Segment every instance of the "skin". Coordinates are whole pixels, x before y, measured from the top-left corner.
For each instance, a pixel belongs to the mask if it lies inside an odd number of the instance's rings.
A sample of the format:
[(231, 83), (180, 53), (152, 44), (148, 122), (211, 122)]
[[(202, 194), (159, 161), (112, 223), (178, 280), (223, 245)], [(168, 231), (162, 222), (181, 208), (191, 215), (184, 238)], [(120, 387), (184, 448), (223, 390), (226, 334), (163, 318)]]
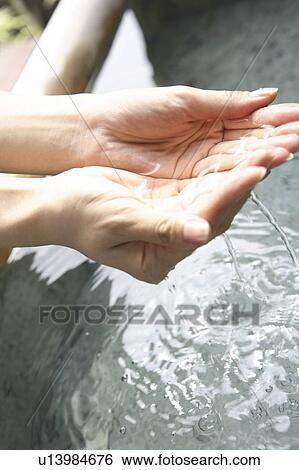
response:
[[(62, 173), (50, 178), (13, 182), (5, 178), (1, 184), (1, 213), (0, 245), (4, 247), (56, 244), (72, 247), (95, 261), (118, 268), (143, 281), (154, 283), (160, 282), (177, 263), (216, 236), (228, 229), (234, 217), (246, 200), (252, 188), (266, 176), (271, 169), (286, 162), (299, 147), (299, 105), (268, 106), (276, 96), (276, 90), (248, 93), (210, 92), (182, 87), (158, 89), (133, 91), (96, 96), (86, 95), (74, 95), (71, 102), (70, 97), (39, 97), (28, 106), (28, 97), (12, 97), (8, 94), (0, 112), (0, 164), (3, 171), (49, 174)], [(13, 121), (15, 125), (13, 133), (6, 132)], [(14, 111), (15, 102), (19, 107)]]
[(101, 95), (86, 105), (78, 105), (91, 129), (82, 130), (85, 142), (84, 165), (112, 166), (141, 174), (162, 178), (182, 179), (196, 177), (206, 172), (226, 170), (238, 164), (241, 158), (249, 157), (257, 149), (269, 150), (282, 149), (280, 163), (286, 154), (284, 150), (294, 153), (298, 148), (299, 120), (299, 105), (291, 104), (268, 106), (275, 98), (277, 94), (275, 89), (258, 90), (254, 93), (210, 91), (178, 86), (178, 87), (155, 88), (146, 90), (138, 90)]
[[(155, 179), (155, 187), (152, 186), (152, 178), (120, 170), (117, 175), (111, 168), (93, 167), (70, 170), (52, 178), (16, 180), (2, 177), (0, 210), (1, 216), (0, 239), (2, 245), (29, 246), (54, 244), (67, 246), (76, 249), (97, 262), (118, 268), (145, 282), (159, 283), (177, 263), (220, 233), (227, 229), (235, 215), (244, 202), (251, 188), (265, 176), (266, 170), (264, 166), (246, 165), (246, 168), (234, 169), (229, 172), (211, 174), (195, 180), (181, 180), (177, 182), (167, 179)], [(270, 163), (271, 157), (265, 155), (257, 158), (265, 165)]]
[(1, 95), (0, 118), (0, 171), (25, 174), (52, 175), (74, 168), (88, 166), (108, 166), (155, 177), (180, 179), (194, 177), (209, 169), (219, 171), (238, 163), (240, 157), (249, 157), (255, 149), (281, 149), (281, 163), (287, 152), (298, 151), (299, 119), (299, 104), (288, 104), (269, 106), (276, 96), (276, 90), (264, 91), (259, 90), (259, 94), (244, 92), (229, 92), (200, 90), (188, 87), (171, 87), (124, 91), (99, 95), (82, 94), (69, 96), (22, 96), (7, 94)]

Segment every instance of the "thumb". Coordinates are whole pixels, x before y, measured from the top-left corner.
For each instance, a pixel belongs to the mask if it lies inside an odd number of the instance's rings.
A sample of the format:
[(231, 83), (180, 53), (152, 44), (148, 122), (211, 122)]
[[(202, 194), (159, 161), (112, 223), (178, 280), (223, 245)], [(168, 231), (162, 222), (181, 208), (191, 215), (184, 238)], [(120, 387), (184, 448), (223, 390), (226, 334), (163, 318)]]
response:
[(180, 218), (151, 208), (141, 209), (136, 210), (134, 218), (134, 224), (132, 224), (129, 236), (131, 241), (142, 241), (164, 246), (184, 246), (190, 248), (203, 245), (209, 241), (211, 234), (211, 228), (208, 222), (202, 218), (196, 216), (189, 219)]
[(251, 92), (243, 91), (225, 91), (203, 90), (194, 88), (190, 88), (192, 96), (193, 96), (194, 110), (197, 119), (235, 119), (244, 117), (250, 114), (259, 108), (267, 106), (274, 101), (277, 95), (277, 88), (263, 88)]

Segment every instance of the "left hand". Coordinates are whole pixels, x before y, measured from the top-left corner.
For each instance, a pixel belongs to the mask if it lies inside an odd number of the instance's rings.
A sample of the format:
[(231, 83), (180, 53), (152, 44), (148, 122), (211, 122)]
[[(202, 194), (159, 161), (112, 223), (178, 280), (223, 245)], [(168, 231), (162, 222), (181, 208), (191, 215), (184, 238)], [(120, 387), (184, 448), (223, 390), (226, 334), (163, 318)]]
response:
[(268, 106), (276, 96), (276, 89), (267, 89), (249, 92), (210, 91), (181, 86), (172, 87), (131, 90), (101, 95), (78, 95), (77, 100), (78, 108), (90, 126), (88, 130), (82, 120), (80, 134), (82, 141), (84, 166), (111, 166), (133, 172), (158, 178), (168, 178), (183, 179), (195, 177), (213, 171), (224, 171), (238, 164), (241, 158), (249, 157), (254, 150), (270, 150), (274, 147), (293, 152), (299, 151), (299, 105), (282, 105)]

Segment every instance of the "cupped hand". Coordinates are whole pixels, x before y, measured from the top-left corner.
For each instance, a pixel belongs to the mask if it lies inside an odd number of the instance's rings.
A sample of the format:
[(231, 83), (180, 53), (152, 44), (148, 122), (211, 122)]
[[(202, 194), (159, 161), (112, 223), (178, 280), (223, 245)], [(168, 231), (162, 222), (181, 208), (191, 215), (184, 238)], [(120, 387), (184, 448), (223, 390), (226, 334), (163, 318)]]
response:
[[(219, 172), (214, 170), (197, 178), (183, 179), (155, 178), (121, 170), (98, 167), (73, 169), (44, 181), (42, 200), (46, 209), (43, 223), (48, 243), (56, 243), (74, 248), (97, 262), (118, 268), (141, 280), (152, 283), (159, 283), (178, 262), (228, 228), (234, 217), (246, 200), (251, 189), (263, 179), (271, 166), (279, 164), (283, 159), (282, 154), (276, 151), (270, 152), (258, 149), (252, 156), (233, 163), (230, 168)], [(285, 160), (288, 152), (284, 153)]]
[[(182, 86), (122, 91), (103, 95), (79, 95), (78, 106), (86, 118), (83, 141), (84, 151), (84, 165), (91, 166), (96, 165), (114, 167), (157, 178), (183, 179), (195, 177), (214, 170), (223, 171), (230, 168), (232, 163), (250, 155), (257, 150), (271, 151), (275, 148), (282, 151), (295, 152), (299, 150), (299, 105), (293, 104), (267, 106), (276, 98), (277, 89), (263, 89), (252, 92), (209, 91)], [(89, 128), (85, 127), (88, 121)]]

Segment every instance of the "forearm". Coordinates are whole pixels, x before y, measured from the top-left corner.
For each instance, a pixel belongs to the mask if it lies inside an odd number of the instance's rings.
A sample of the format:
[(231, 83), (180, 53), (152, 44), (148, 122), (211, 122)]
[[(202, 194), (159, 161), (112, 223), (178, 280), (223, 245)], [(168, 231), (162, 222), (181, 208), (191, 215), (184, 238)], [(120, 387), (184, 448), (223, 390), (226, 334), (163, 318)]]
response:
[(83, 137), (86, 131), (81, 118), (74, 105), (68, 96), (61, 96), (49, 97), (45, 96), (37, 97), (18, 96), (4, 93), (0, 98), (0, 172), (34, 174), (55, 174), (71, 168), (83, 166), (84, 153), (86, 144)]

